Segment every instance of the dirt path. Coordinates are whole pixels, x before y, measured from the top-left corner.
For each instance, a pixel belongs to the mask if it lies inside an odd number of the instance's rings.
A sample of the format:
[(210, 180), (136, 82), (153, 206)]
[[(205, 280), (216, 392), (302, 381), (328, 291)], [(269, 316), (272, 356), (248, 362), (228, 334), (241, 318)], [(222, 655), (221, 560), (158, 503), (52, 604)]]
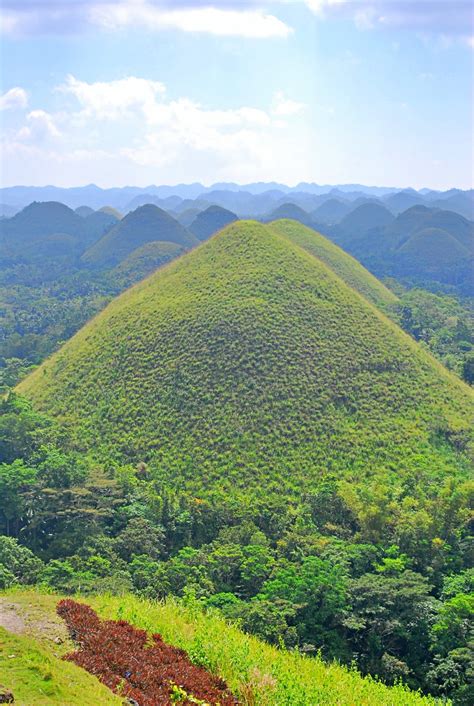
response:
[(34, 604), (34, 602), (26, 603), (18, 603), (11, 601), (4, 597), (0, 597), (0, 626), (12, 633), (20, 635), (24, 634), (29, 635), (40, 641), (53, 641), (55, 644), (63, 646), (65, 651), (69, 649), (72, 645), (69, 639), (68, 633), (63, 621), (57, 615), (49, 615), (39, 606)]
[(25, 623), (18, 610), (19, 606), (13, 603), (9, 603), (4, 599), (0, 599), (0, 626), (10, 632), (16, 634), (20, 634), (24, 632), (26, 627)]

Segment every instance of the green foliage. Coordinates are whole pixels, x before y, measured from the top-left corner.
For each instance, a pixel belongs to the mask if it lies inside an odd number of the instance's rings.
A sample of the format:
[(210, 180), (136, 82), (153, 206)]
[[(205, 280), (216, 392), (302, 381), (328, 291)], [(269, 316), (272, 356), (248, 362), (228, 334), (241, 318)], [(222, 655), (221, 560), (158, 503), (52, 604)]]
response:
[(473, 383), (474, 377), (471, 373), (471, 366), (474, 354), (474, 325), (471, 308), (467, 303), (464, 307), (456, 298), (442, 294), (434, 294), (417, 288), (401, 293), (398, 305), (394, 308), (399, 318), (400, 325), (418, 341), (422, 342), (447, 368), (454, 371), (469, 384)]
[(34, 584), (38, 579), (39, 574), (43, 566), (42, 562), (27, 548), (20, 545), (15, 538), (0, 535), (0, 588), (7, 588), (17, 583), (24, 584)]

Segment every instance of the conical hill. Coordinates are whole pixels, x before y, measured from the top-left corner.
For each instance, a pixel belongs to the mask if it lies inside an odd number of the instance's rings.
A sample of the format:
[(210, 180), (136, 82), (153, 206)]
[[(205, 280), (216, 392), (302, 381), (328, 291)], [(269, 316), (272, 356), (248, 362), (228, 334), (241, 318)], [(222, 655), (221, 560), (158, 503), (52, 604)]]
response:
[(381, 308), (385, 308), (396, 303), (397, 297), (375, 277), (369, 272), (354, 258), (332, 242), (312, 229), (292, 220), (274, 221), (271, 225), (276, 231), (326, 264), (348, 284), (370, 301)]
[(372, 305), (323, 262), (284, 235), (285, 228), (243, 221), (232, 224), (196, 249), (158, 271), (116, 299), (18, 387), (34, 404), (70, 424), (79, 446), (99, 457), (125, 462), (149, 461), (156, 473), (199, 495), (215, 491), (236, 495), (286, 493), (290, 496), (306, 490), (327, 472), (356, 483), (376, 475), (388, 484), (400, 484), (411, 474), (419, 478), (429, 471), (430, 482), (465, 466), (464, 453), (472, 432), (473, 394)]
[(198, 239), (188, 231), (175, 219), (162, 209), (152, 204), (148, 204), (138, 208), (126, 216), (85, 252), (82, 258), (88, 265), (105, 266), (112, 266), (121, 262), (136, 249), (150, 242), (159, 241), (171, 242), (189, 249), (199, 243)]

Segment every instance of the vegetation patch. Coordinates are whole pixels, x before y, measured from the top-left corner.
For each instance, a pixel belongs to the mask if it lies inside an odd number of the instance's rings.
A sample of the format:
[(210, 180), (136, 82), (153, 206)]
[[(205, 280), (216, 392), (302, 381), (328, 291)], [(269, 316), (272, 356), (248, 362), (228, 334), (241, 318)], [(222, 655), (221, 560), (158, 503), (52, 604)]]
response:
[(57, 612), (65, 620), (72, 639), (79, 645), (79, 650), (69, 654), (65, 658), (92, 673), (116, 693), (139, 702), (141, 706), (154, 706), (158, 703), (166, 706), (174, 703), (231, 706), (237, 703), (223, 680), (192, 664), (184, 651), (167, 645), (156, 632), (148, 638), (146, 631), (137, 629), (125, 621), (101, 621), (90, 606), (65, 598), (58, 605)]

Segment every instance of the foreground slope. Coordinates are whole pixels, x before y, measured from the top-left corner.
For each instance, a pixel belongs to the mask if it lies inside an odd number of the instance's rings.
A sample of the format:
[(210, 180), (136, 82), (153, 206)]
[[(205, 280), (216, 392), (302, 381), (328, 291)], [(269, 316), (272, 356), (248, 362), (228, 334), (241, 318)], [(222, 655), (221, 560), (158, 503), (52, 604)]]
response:
[(325, 264), (268, 226), (251, 222), (238, 222), (117, 298), (46, 363), (20, 384), (18, 389), (41, 408), (69, 423), (81, 447), (118, 460), (152, 460), (163, 475), (199, 493), (219, 488), (232, 494), (265, 493), (297, 493), (328, 470), (348, 479), (360, 480), (374, 473), (386, 474), (388, 482), (400, 483), (407, 474), (431, 472), (431, 479), (462, 466), (462, 453), (472, 432), (473, 394)]
[(396, 296), (376, 278), (370, 273), (355, 259), (326, 238), (313, 230), (293, 220), (282, 220), (271, 223), (272, 228), (319, 259), (327, 265), (349, 285), (370, 301), (382, 308), (394, 304), (397, 300)]
[(187, 249), (199, 243), (198, 239), (167, 213), (156, 206), (149, 204), (137, 209), (126, 216), (111, 229), (97, 242), (85, 252), (82, 259), (86, 264), (98, 266), (111, 266), (120, 263), (131, 253), (138, 248), (150, 242), (159, 241), (171, 242)]
[[(270, 646), (228, 625), (217, 615), (204, 613), (195, 606), (187, 607), (170, 599), (165, 603), (142, 600), (133, 596), (114, 597), (98, 596), (86, 599), (102, 618), (125, 620), (150, 633), (160, 633), (165, 641), (185, 650), (191, 659), (225, 680), (239, 699), (239, 703), (260, 706), (307, 706), (315, 704), (349, 706), (355, 703), (367, 706), (434, 706), (435, 700), (410, 691), (402, 686), (388, 687), (335, 664), (326, 664), (317, 658), (307, 657)], [(61, 662), (55, 654), (59, 650), (51, 639), (44, 640), (43, 645), (31, 637), (19, 638), (9, 635), (5, 641), (7, 651), (14, 650), (17, 657), (15, 662), (0, 653), (0, 664), (3, 668), (2, 681), (17, 694), (17, 702), (25, 705), (60, 706), (78, 704), (117, 704), (122, 702), (86, 672), (67, 662)], [(55, 616), (55, 610), (60, 596), (10, 591), (4, 596), (6, 600), (14, 602), (20, 612), (27, 611), (34, 605), (37, 617), (41, 617), (46, 626)], [(50, 672), (50, 694), (44, 692), (48, 687), (47, 680), (40, 681), (38, 674)], [(77, 695), (79, 684), (83, 690), (82, 702)], [(29, 683), (30, 675), (36, 679)]]

